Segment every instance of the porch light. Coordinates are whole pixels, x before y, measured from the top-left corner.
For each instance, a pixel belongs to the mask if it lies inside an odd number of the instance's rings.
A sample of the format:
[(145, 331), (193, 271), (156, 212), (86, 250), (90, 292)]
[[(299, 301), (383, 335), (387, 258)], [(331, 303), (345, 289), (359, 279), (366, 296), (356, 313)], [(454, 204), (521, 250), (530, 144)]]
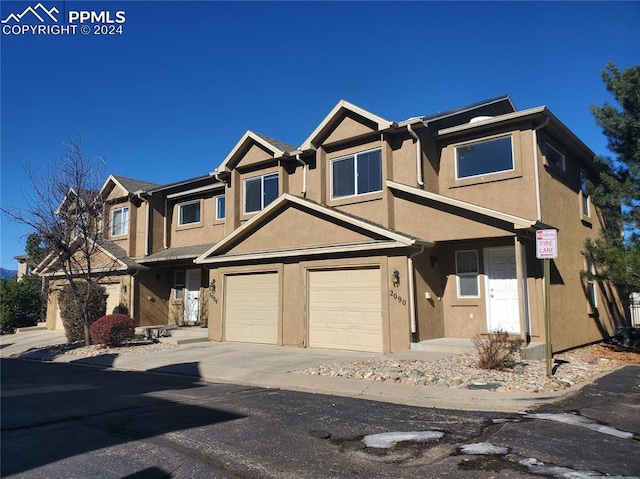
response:
[(400, 284), (400, 274), (398, 270), (394, 270), (392, 274), (392, 280), (394, 287), (398, 287)]

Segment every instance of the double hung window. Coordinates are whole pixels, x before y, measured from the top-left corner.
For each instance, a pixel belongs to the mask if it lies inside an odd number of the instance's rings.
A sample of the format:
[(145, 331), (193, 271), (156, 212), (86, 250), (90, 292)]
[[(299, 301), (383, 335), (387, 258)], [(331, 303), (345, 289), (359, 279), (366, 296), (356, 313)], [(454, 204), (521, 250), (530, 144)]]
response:
[(112, 210), (111, 236), (120, 236), (128, 234), (129, 212), (129, 206), (116, 209)]

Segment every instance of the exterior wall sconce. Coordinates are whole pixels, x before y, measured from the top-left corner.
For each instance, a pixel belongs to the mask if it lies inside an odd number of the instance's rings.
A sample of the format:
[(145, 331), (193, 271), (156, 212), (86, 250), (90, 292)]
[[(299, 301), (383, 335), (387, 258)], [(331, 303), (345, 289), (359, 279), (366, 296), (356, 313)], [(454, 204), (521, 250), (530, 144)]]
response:
[(394, 270), (392, 274), (392, 280), (394, 287), (398, 287), (400, 284), (400, 274), (398, 270)]
[(127, 292), (127, 286), (128, 285), (124, 284), (121, 286), (121, 290), (123, 294), (126, 294)]
[(215, 294), (216, 290), (216, 280), (214, 279), (212, 279), (208, 287), (210, 295), (212, 296)]
[(439, 264), (438, 259), (438, 257), (434, 255), (431, 255), (430, 258), (430, 263), (432, 268), (438, 268)]

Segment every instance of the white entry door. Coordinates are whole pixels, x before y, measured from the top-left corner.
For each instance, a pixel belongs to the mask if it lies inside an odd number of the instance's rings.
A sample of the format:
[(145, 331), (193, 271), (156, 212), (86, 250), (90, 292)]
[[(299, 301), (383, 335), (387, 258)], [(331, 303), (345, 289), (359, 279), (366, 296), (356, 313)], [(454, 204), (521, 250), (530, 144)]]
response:
[(186, 271), (185, 287), (186, 291), (184, 306), (184, 321), (187, 322), (194, 323), (199, 321), (200, 292), (201, 280), (201, 269), (191, 269)]
[(487, 305), (488, 331), (502, 330), (514, 334), (520, 334), (520, 325), (515, 250), (514, 246), (504, 248), (491, 248), (485, 250), (485, 264), (487, 280)]

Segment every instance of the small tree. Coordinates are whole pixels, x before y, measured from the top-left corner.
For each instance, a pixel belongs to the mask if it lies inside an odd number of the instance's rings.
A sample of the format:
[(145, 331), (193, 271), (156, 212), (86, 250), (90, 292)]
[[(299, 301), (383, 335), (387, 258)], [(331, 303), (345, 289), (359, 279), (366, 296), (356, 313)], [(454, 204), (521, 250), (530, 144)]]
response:
[(600, 157), (595, 160), (604, 167), (598, 186), (591, 185), (591, 199), (601, 210), (606, 221), (602, 237), (595, 240), (587, 240), (585, 254), (596, 267), (597, 273), (585, 272), (591, 276), (610, 281), (618, 287), (625, 301), (631, 292), (640, 290), (640, 238), (638, 229), (640, 225), (640, 65), (628, 68), (622, 72), (610, 62), (602, 73), (602, 78), (608, 91), (612, 94), (620, 108), (606, 103), (602, 107), (592, 106), (591, 110), (608, 141), (608, 149), (615, 154), (615, 158)]
[[(43, 170), (35, 171), (27, 168), (26, 172), (31, 188), (25, 194), (25, 207), (2, 207), (2, 212), (15, 221), (28, 225), (38, 234), (48, 254), (41, 265), (40, 274), (46, 269), (54, 272), (55, 277), (64, 279), (70, 291), (70, 295), (82, 317), (85, 343), (91, 344), (89, 327), (93, 319), (91, 311), (92, 293), (96, 290), (101, 279), (113, 271), (117, 261), (107, 262), (101, 253), (104, 242), (103, 228), (108, 228), (108, 219), (103, 217), (103, 200), (99, 193), (103, 179), (104, 161), (100, 158), (89, 158), (84, 155), (80, 140), (67, 143), (64, 147), (59, 159)], [(80, 284), (88, 285), (84, 289)]]
[(4, 279), (0, 279), (0, 329), (2, 333), (10, 333), (14, 332), (16, 328), (34, 326), (37, 324), (41, 317), (42, 308), (41, 279), (36, 276), (28, 275), (19, 280), (15, 277), (9, 280)]
[(76, 281), (73, 289), (70, 285), (65, 285), (59, 293), (58, 299), (60, 314), (68, 341), (75, 342), (84, 340), (84, 333), (85, 317), (76, 300), (74, 290), (81, 293), (83, 297), (88, 297), (86, 308), (86, 316), (88, 317), (89, 327), (99, 318), (105, 315), (106, 311), (106, 293), (103, 286), (90, 285), (83, 281)]

